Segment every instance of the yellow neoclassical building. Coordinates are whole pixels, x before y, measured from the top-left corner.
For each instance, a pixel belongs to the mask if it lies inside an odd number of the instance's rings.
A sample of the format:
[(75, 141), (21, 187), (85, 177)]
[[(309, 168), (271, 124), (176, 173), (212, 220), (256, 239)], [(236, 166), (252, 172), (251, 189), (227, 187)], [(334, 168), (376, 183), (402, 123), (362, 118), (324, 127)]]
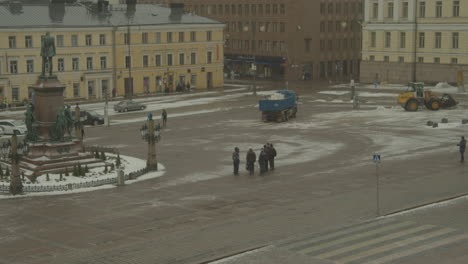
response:
[(223, 86), (223, 24), (213, 20), (190, 14), (183, 13), (183, 6), (175, 5), (171, 8), (154, 5), (109, 5), (106, 1), (84, 4), (51, 4), (47, 1), (39, 1), (33, 5), (12, 4), (0, 4), (0, 98), (7, 98), (9, 103), (18, 103), (30, 98), (31, 94), (29, 86), (35, 82), (41, 71), (42, 61), (40, 56), (41, 36), (48, 32), (55, 38), (56, 51), (57, 55), (53, 58), (53, 70), (61, 82), (66, 85), (65, 98), (72, 100), (105, 98), (106, 90), (109, 96), (128, 96), (140, 94), (176, 91), (178, 85), (186, 87), (190, 85), (191, 89), (202, 89)]
[(411, 81), (438, 82), (442, 81), (457, 82), (457, 72), (468, 72), (468, 0), (365, 0), (364, 11), (361, 74), (361, 81), (368, 82), (379, 81), (398, 82), (403, 83)]

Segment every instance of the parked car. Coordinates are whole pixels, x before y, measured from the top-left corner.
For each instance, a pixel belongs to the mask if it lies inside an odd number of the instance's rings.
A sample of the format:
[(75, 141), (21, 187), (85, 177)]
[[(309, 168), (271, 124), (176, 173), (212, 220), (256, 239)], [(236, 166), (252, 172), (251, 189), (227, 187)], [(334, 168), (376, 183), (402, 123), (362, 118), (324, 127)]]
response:
[(130, 100), (126, 101), (122, 101), (115, 105), (114, 106), (114, 110), (117, 112), (124, 112), (138, 110), (142, 110), (146, 109), (146, 106), (144, 104), (140, 103)]
[(80, 111), (80, 116), (82, 121), (84, 125), (94, 125), (92, 126), (100, 125), (104, 124), (104, 117), (97, 113), (93, 111)]
[(0, 125), (3, 129), (4, 130), (4, 134), (9, 134), (13, 135), (14, 134), (18, 135), (22, 135), (26, 134), (27, 130), (26, 126), (23, 121), (19, 120), (0, 120)]

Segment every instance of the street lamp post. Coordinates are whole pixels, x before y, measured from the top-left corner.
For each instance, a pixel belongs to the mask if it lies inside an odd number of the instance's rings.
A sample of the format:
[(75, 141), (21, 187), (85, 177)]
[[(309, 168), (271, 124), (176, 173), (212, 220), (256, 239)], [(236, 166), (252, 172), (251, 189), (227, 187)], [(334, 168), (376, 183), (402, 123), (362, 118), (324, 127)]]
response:
[(105, 95), (105, 99), (104, 116), (104, 125), (108, 127), (110, 125), (108, 113), (108, 90), (106, 87)]
[(19, 164), (21, 157), (29, 152), (29, 146), (25, 140), (23, 143), (18, 143), (18, 139), (15, 133), (7, 144), (5, 141), (1, 147), (1, 152), (4, 158), (11, 158), (11, 175), (10, 181), (9, 192), (14, 195), (21, 194), (23, 191), (23, 185), (21, 179)]
[(160, 141), (160, 129), (159, 122), (156, 127), (151, 113), (149, 113), (147, 122), (140, 128), (140, 132), (142, 139), (148, 142), (147, 170), (153, 170), (158, 171), (158, 166), (156, 152), (156, 143)]
[[(252, 55), (253, 53), (253, 64), (251, 68), (251, 69), (253, 72), (253, 88), (252, 86), (253, 91), (253, 95), (255, 96), (257, 95), (256, 86), (257, 65), (256, 62), (256, 50), (253, 50)], [(256, 45), (256, 40), (255, 36), (256, 30), (257, 29), (252, 26), (251, 25), (252, 37), (253, 42), (254, 40), (254, 45)], [(249, 26), (244, 26), (243, 29), (243, 31), (248, 32), (249, 30)], [(259, 28), (260, 32), (263, 32), (264, 28), (264, 26), (260, 26)]]

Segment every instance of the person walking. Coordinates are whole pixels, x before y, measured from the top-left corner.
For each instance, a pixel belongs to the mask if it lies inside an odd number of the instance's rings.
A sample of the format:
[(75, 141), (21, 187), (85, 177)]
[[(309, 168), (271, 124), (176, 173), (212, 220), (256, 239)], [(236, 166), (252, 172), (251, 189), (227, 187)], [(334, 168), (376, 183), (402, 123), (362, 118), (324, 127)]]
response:
[(269, 143), (266, 143), (266, 145), (264, 145), (263, 150), (265, 154), (265, 170), (267, 173), (269, 169), (268, 168), (269, 166), (268, 161), (269, 159), (271, 154), (269, 146)]
[(466, 141), (464, 137), (465, 136), (462, 136), (460, 142), (456, 145), (459, 146), (459, 150), (460, 152), (461, 158), (460, 162), (464, 162), (464, 154), (466, 147)]
[(246, 169), (249, 171), (250, 175), (254, 175), (254, 170), (255, 166), (254, 166), (256, 159), (256, 155), (254, 151), (253, 152), (252, 147), (250, 147), (247, 153), (246, 158)]
[(268, 163), (267, 155), (264, 148), (262, 148), (260, 152), (258, 162), (259, 160), (260, 175), (262, 175), (267, 172), (267, 161)]
[(240, 159), (239, 150), (238, 146), (237, 148), (236, 146), (232, 155), (233, 164), (234, 170), (234, 175), (238, 175), (239, 169)]
[(273, 145), (273, 144), (270, 143), (269, 146), (269, 157), (268, 155), (269, 159), (268, 160), (270, 167), (271, 170), (274, 170), (274, 161), (277, 154), (276, 150)]
[(165, 109), (164, 108), (162, 112), (163, 128), (167, 127), (166, 126), (167, 122), (167, 113)]

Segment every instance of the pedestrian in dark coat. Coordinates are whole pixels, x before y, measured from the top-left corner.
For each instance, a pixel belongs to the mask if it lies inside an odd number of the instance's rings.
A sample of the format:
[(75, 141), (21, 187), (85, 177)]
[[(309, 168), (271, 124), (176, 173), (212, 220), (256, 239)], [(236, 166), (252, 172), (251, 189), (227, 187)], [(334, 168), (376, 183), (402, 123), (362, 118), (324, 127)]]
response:
[(459, 150), (460, 152), (461, 158), (460, 162), (464, 162), (464, 154), (466, 147), (466, 141), (464, 137), (465, 136), (462, 136), (460, 142), (456, 145), (459, 146)]
[(166, 127), (167, 119), (167, 113), (165, 109), (163, 109), (162, 113), (161, 117), (162, 115), (163, 124), (164, 129)]
[(273, 145), (273, 144), (270, 143), (269, 146), (269, 160), (268, 160), (270, 165), (270, 169), (273, 170), (274, 170), (274, 164), (275, 158), (277, 154), (276, 150)]
[(239, 169), (240, 159), (239, 150), (238, 146), (237, 148), (236, 146), (232, 155), (233, 164), (234, 170), (234, 175), (238, 175)]
[(265, 169), (267, 173), (268, 171), (268, 162), (270, 154), (269, 144), (268, 142), (265, 146), (264, 144), (263, 150), (265, 154)]
[(268, 160), (267, 155), (264, 149), (262, 147), (261, 153), (260, 151), (258, 162), (259, 160), (260, 175), (262, 175), (267, 172), (267, 164)]
[(255, 166), (254, 166), (256, 159), (256, 155), (254, 151), (253, 151), (251, 147), (250, 146), (248, 153), (247, 151), (246, 160), (246, 168), (250, 173), (250, 175), (252, 175), (254, 174), (254, 170)]

